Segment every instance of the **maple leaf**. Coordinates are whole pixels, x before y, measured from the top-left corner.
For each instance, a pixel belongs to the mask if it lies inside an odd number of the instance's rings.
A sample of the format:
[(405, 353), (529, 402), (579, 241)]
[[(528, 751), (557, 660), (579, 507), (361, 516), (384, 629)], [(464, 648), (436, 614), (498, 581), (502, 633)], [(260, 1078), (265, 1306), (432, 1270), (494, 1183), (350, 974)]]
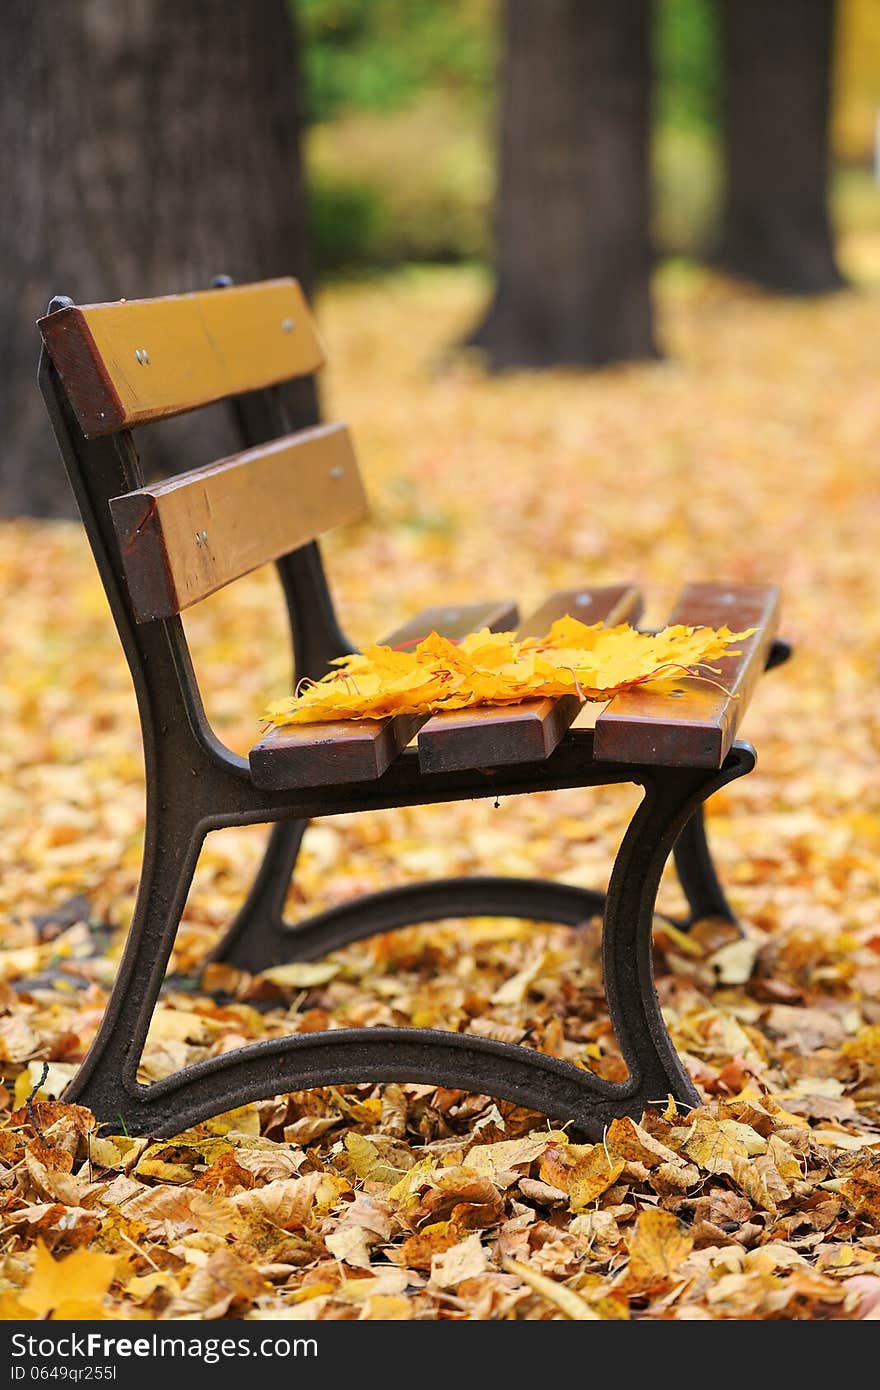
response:
[(555, 621), (544, 637), (518, 640), (513, 632), (492, 633), (486, 628), (455, 643), (432, 632), (409, 653), (378, 644), (334, 661), (335, 669), (291, 698), (269, 707), (264, 716), (275, 726), (346, 719), (381, 718), (396, 714), (427, 714), (479, 705), (575, 694), (586, 700), (603, 700), (631, 686), (689, 672), (694, 674), (730, 651), (730, 645), (751, 635), (752, 630), (733, 634), (728, 628), (712, 629), (675, 625), (656, 633), (640, 632), (625, 624), (606, 629), (601, 623), (589, 626), (568, 615)]
[(115, 1277), (118, 1264), (118, 1257), (81, 1248), (57, 1262), (40, 1239), (36, 1242), (34, 1262), (28, 1283), (19, 1295), (19, 1301), (36, 1316), (53, 1315), (55, 1319), (81, 1320), (102, 1319), (108, 1316), (103, 1300)]

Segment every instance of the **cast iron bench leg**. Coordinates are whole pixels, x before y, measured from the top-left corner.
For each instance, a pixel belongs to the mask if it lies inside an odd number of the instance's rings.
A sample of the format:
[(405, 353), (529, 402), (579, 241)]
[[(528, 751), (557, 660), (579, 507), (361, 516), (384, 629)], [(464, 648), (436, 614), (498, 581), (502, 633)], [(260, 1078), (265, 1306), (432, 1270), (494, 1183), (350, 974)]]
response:
[(749, 745), (735, 744), (719, 773), (658, 769), (656, 775), (645, 780), (645, 797), (633, 817), (617, 855), (608, 890), (603, 938), (604, 984), (612, 1025), (630, 1074), (634, 1103), (626, 1113), (635, 1115), (638, 1107), (663, 1101), (669, 1093), (681, 1104), (699, 1104), (699, 1097), (675, 1051), (661, 1014), (653, 983), (652, 956), (652, 930), (656, 895), (665, 863), (683, 831), (712, 792), (752, 769), (756, 755)]
[[(727, 899), (716, 870), (706, 831), (705, 808), (701, 805), (683, 830), (674, 849), (674, 856), (676, 871), (690, 910), (689, 920), (676, 924), (686, 931), (696, 922), (708, 917), (720, 918), (738, 926), (738, 920)], [(776, 638), (771, 646), (765, 669), (770, 670), (785, 663), (791, 657), (791, 647), (784, 640)]]
[[(161, 811), (148, 809), (144, 857), (135, 910), (125, 948), (99, 1031), (80, 1069), (64, 1092), (64, 1099), (87, 1105), (100, 1121), (117, 1128), (121, 1123), (134, 1133), (128, 1120), (142, 1114), (143, 1105), (132, 1108), (132, 1094), (147, 1090), (137, 1084), (137, 1069), (205, 836), (184, 806), (183, 799), (155, 796), (153, 806), (163, 803)], [(145, 1132), (142, 1119), (137, 1119), (138, 1133)]]
[(272, 826), (262, 859), (249, 892), (234, 920), (209, 957), (212, 961), (222, 961), (240, 969), (255, 973), (290, 959), (300, 959), (285, 951), (283, 944), (289, 934), (283, 915), (286, 899), (308, 821), (293, 820)]
[(696, 922), (708, 917), (720, 918), (739, 926), (736, 916), (727, 899), (718, 877), (707, 838), (704, 811), (702, 805), (682, 831), (674, 849), (674, 856), (676, 871), (690, 909), (690, 915), (687, 921), (679, 925), (686, 930)]

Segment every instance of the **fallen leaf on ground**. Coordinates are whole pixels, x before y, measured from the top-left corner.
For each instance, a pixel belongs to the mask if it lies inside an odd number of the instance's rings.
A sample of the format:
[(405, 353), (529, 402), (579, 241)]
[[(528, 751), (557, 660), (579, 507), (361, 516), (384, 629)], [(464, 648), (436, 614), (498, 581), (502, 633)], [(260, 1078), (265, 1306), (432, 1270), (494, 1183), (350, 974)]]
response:
[(55, 1320), (106, 1319), (108, 1313), (103, 1300), (116, 1275), (119, 1262), (116, 1257), (96, 1251), (80, 1249), (56, 1262), (39, 1239), (35, 1247), (33, 1267), (29, 1280), (18, 1296), (20, 1303), (36, 1316), (52, 1315)]

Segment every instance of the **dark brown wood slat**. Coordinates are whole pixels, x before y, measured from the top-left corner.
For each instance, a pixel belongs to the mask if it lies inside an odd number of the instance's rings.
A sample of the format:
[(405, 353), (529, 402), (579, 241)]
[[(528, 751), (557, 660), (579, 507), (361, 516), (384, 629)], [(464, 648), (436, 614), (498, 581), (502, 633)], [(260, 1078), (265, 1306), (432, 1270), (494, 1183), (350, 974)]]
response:
[(379, 777), (407, 744), (424, 721), (421, 716), (397, 716), (393, 719), (328, 722), (314, 725), (294, 725), (271, 729), (250, 751), (249, 759), (254, 785), (267, 790), (303, 788), (373, 780)]
[(88, 437), (99, 436), (198, 408), (212, 401), (260, 389), (315, 371), (323, 364), (323, 354), (308, 305), (296, 280), (283, 279), (161, 298), (62, 308), (38, 320), (44, 341), (83, 432)]
[(731, 693), (686, 677), (664, 692), (638, 689), (617, 696), (600, 715), (596, 723), (594, 753), (597, 760), (637, 764), (707, 768), (720, 768), (731, 747), (757, 679), (763, 670), (777, 630), (780, 600), (778, 588), (762, 585), (690, 584), (684, 589), (668, 621), (672, 624), (719, 627), (725, 624), (735, 631), (755, 627), (754, 636), (737, 645), (743, 654), (720, 659), (717, 681)]
[(366, 515), (367, 502), (348, 429), (341, 423), (317, 426), (111, 499), (110, 508), (133, 608), (139, 622), (176, 614), (252, 570), (291, 551), (340, 524)]
[[(579, 712), (581, 702), (573, 695), (554, 699), (548, 698), (507, 705), (480, 707), (436, 715), (420, 730), (418, 739), (420, 767), (426, 772), (444, 772), (543, 760), (552, 753)], [(544, 635), (556, 619), (569, 613), (586, 622), (603, 621), (610, 625), (638, 619), (642, 605), (638, 589), (630, 584), (560, 592), (551, 595), (517, 630), (520, 637)]]
[[(363, 720), (274, 728), (250, 750), (250, 766), (254, 784), (266, 790), (341, 784), (378, 779), (425, 721), (426, 716), (418, 715), (376, 720)], [(475, 604), (426, 608), (382, 640), (389, 647), (417, 642), (432, 631), (456, 640), (484, 627), (500, 631), (514, 628), (518, 620), (518, 606), (511, 600), (494, 600)]]

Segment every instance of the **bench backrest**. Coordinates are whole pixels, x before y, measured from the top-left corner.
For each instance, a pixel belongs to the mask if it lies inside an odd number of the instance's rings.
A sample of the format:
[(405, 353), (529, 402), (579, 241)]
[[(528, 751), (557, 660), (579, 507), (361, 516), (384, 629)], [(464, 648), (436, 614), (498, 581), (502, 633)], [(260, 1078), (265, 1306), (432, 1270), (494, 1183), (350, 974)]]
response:
[[(311, 314), (297, 282), (289, 279), (158, 299), (62, 308), (39, 321), (45, 344), (85, 438), (96, 438), (193, 410), (223, 398), (234, 398), (315, 371), (324, 361)], [(153, 486), (139, 488), (109, 500), (134, 613), (139, 622), (171, 616), (256, 567), (291, 552), (340, 523), (361, 517), (367, 504), (346, 426), (335, 424), (290, 435)]]
[(316, 371), (325, 361), (312, 317), (298, 283), (290, 278), (150, 299), (61, 308), (39, 320), (39, 328), (85, 436), (96, 437), (182, 413), (225, 398), (264, 388)]
[[(56, 298), (39, 324), (44, 343), (40, 384), (135, 681), (143, 720), (163, 724), (173, 715), (174, 686), (181, 690), (203, 746), (212, 746), (178, 614), (184, 609), (258, 566), (273, 560), (277, 563), (291, 622), (297, 676), (321, 676), (332, 658), (352, 649), (336, 620), (316, 540), (324, 531), (365, 514), (366, 501), (347, 428), (336, 422), (291, 433), (279, 386), (314, 372), (325, 360), (311, 314), (297, 281), (284, 279), (163, 298), (84, 306)], [(151, 485), (144, 483), (132, 429), (220, 401), (227, 400), (243, 452)]]

